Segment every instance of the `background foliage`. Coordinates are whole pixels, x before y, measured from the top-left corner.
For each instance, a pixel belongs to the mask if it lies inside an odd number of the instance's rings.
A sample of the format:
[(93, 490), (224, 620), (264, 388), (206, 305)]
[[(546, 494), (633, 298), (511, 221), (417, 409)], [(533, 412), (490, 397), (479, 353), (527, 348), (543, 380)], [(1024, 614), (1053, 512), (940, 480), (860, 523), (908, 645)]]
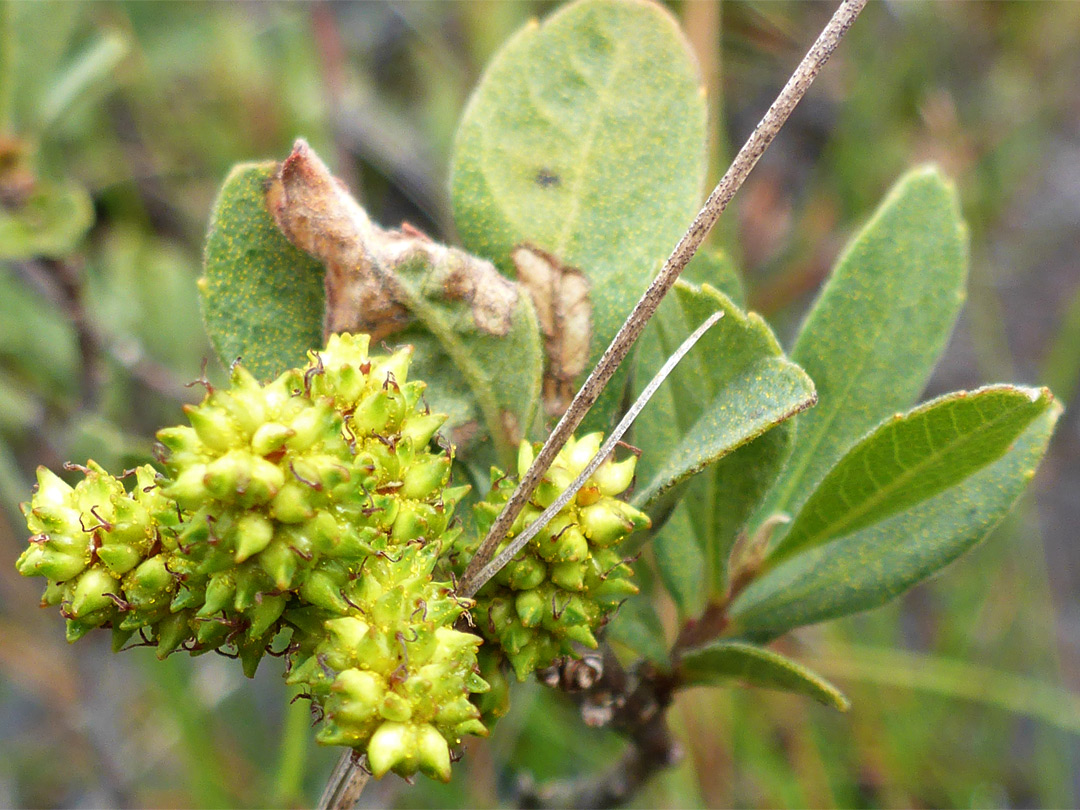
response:
[[(107, 637), (68, 648), (56, 615), (35, 609), (38, 583), (20, 580), (11, 566), (25, 539), (16, 504), (28, 496), (33, 467), (92, 457), (113, 470), (148, 459), (153, 429), (177, 421), (203, 357), (212, 356), (198, 313), (196, 288), (205, 224), (217, 190), (233, 163), (284, 156), (297, 135), (305, 135), (381, 224), (408, 221), (453, 242), (447, 162), (461, 108), (493, 50), (547, 3), (346, 5), (20, 4), (4, 6), (0, 61), (0, 121), (27, 151), (50, 191), (38, 210), (52, 241), (42, 249), (72, 258), (60, 269), (6, 255), (0, 274), (0, 779), (0, 805), (294, 806), (312, 802), (337, 753), (315, 748), (302, 704), (282, 713), (284, 685), (273, 667), (264, 667), (252, 688), (222, 660), (172, 658), (160, 665), (145, 649), (111, 656)], [(869, 8), (722, 223), (722, 248), (741, 271), (749, 306), (767, 315), (787, 348), (807, 304), (846, 240), (909, 165), (933, 158), (957, 181), (972, 244), (971, 278), (961, 324), (928, 386), (928, 396), (1004, 378), (1049, 385), (1068, 404), (1080, 384), (1080, 199), (1080, 92), (1071, 78), (1080, 70), (1080, 8), (1064, 4), (883, 4)], [(787, 650), (844, 688), (854, 708), (843, 716), (790, 695), (734, 689), (684, 692), (672, 716), (689, 756), (637, 799), (642, 806), (891, 806), (1074, 805), (1080, 770), (1080, 552), (1073, 538), (1080, 511), (1080, 430), (1067, 409), (1032, 494), (982, 548), (887, 609), (795, 634)], [(694, 43), (709, 83), (712, 174), (756, 120), (830, 10), (815, 4), (673, 3)], [(365, 795), (367, 804), (490, 806), (513, 791), (511, 767), (547, 779), (601, 766), (618, 754), (618, 741), (582, 731), (572, 708), (536, 687), (486, 742), (474, 743), (449, 787), (386, 780)], [(678, 607), (660, 599), (660, 618), (673, 623)]]

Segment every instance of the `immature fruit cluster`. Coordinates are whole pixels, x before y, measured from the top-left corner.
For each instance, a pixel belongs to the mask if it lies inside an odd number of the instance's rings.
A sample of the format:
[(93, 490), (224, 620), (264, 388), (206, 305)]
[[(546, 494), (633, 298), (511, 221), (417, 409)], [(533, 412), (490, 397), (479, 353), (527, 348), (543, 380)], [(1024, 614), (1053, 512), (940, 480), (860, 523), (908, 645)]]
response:
[[(595, 634), (621, 602), (638, 591), (629, 578), (632, 571), (616, 546), (632, 532), (651, 525), (648, 516), (615, 497), (631, 484), (637, 459), (632, 457), (620, 462), (607, 459), (576, 495), (509, 565), (503, 568), (477, 595), (476, 624), (484, 636), (500, 646), (520, 680), (564, 656), (573, 655), (575, 642), (594, 649), (597, 645)], [(598, 451), (603, 437), (596, 432), (567, 442), (509, 532), (506, 543), (521, 532), (563, 493)], [(517, 484), (495, 469), (488, 498), (474, 509), (482, 538)], [(535, 449), (525, 442), (519, 452), (518, 471), (522, 476), (532, 463)], [(468, 561), (474, 546), (461, 542), (457, 557)]]
[[(291, 370), (263, 386), (237, 364), (228, 390), (211, 390), (200, 406), (187, 408), (190, 425), (160, 431), (165, 475), (140, 467), (132, 491), (92, 462), (75, 488), (42, 468), (37, 492), (26, 510), (32, 542), (17, 564), (21, 573), (48, 578), (44, 603), (61, 605), (72, 641), (95, 627), (112, 627), (119, 645), (136, 631), (163, 656), (181, 646), (195, 653), (231, 646), (251, 675), (273, 639), (284, 629), (290, 634), (289, 653), (295, 678), (305, 671), (312, 699), (328, 720), (319, 739), (368, 751), (374, 771), (410, 774), (419, 769), (444, 779), (449, 777), (449, 749), (466, 733), (487, 733), (468, 697), (488, 687), (478, 673), (476, 651), (481, 639), (450, 627), (466, 606), (433, 573), (440, 550), (461, 531), (450, 525), (455, 506), (468, 488), (448, 488), (452, 456), (429, 445), (444, 419), (421, 408), (422, 383), (406, 381), (411, 348), (386, 357), (369, 357), (367, 336), (338, 335), (302, 369)], [(324, 664), (336, 674), (324, 684)]]
[(281, 627), (278, 621), (292, 599), (342, 613), (349, 607), (340, 593), (367, 558), (418, 538), (441, 538), (464, 489), (446, 490), (452, 459), (429, 449), (430, 440), (445, 418), (418, 410), (424, 383), (406, 382), (411, 347), (384, 358), (369, 357), (367, 336), (335, 335), (304, 369), (288, 371), (263, 387), (239, 366), (233, 369), (231, 389), (212, 391), (200, 406), (187, 409), (191, 426), (166, 429), (157, 434), (169, 453), (165, 462), (170, 481), (163, 489), (190, 516), (179, 537), (186, 556), (176, 569), (184, 576), (182, 607), (195, 607), (204, 633), (213, 632), (212, 623), (240, 630), (241, 656), (253, 660)]
[(369, 559), (361, 575), (347, 585), (344, 596), (350, 606), (346, 614), (323, 621), (323, 632), (310, 636), (322, 639), (311, 649), (296, 653), (287, 682), (304, 686), (326, 715), (317, 737), (321, 742), (366, 750), (371, 771), (378, 777), (391, 770), (407, 777), (419, 770), (446, 781), (450, 774), (450, 750), (465, 734), (487, 735), (478, 710), (468, 696), (490, 690), (477, 671), (476, 654), (482, 640), (474, 634), (454, 630), (452, 625), (472, 602), (456, 598), (449, 583), (434, 580), (440, 544), (412, 542), (398, 550), (396, 559), (386, 554)]
[[(71, 641), (98, 627), (111, 627), (117, 649), (136, 633), (163, 657), (181, 646), (194, 654), (227, 647), (251, 675), (278, 634), (285, 635), (289, 682), (303, 687), (321, 721), (318, 740), (364, 751), (374, 775), (423, 773), (448, 780), (452, 748), (506, 711), (508, 688), (502, 667), (508, 658), (519, 679), (584, 645), (596, 647), (596, 633), (620, 602), (637, 591), (617, 546), (629, 533), (650, 523), (645, 515), (614, 497), (630, 486), (636, 460), (606, 461), (554, 520), (472, 600), (457, 597), (450, 572), (467, 561), (513, 489), (513, 482), (494, 470), (491, 496), (476, 508), (479, 535), (465, 540), (451, 518), (467, 487), (448, 488), (452, 453), (430, 446), (444, 419), (420, 407), (424, 383), (407, 381), (411, 348), (385, 357), (369, 357), (367, 336), (338, 335), (303, 368), (288, 371), (264, 386), (237, 364), (228, 390), (210, 390), (201, 405), (186, 408), (190, 425), (159, 431), (165, 473), (140, 466), (129, 489), (91, 461), (74, 488), (42, 467), (37, 491), (25, 511), (32, 538), (18, 562), (19, 573), (48, 579), (43, 604), (60, 605)], [(598, 451), (601, 436), (595, 433), (566, 445), (511, 530), (511, 540), (560, 495)], [(462, 617), (491, 642), (479, 656), (481, 636), (455, 628)], [(534, 448), (524, 443), (519, 456), (519, 474), (531, 464)]]
[(73, 642), (98, 626), (112, 626), (117, 648), (137, 630), (154, 626), (168, 616), (173, 577), (166, 569), (166, 552), (175, 546), (175, 528), (180, 521), (173, 504), (161, 494), (154, 469), (146, 465), (134, 471), (135, 483), (130, 495), (120, 481), (92, 462), (82, 470), (85, 477), (73, 488), (45, 468), (38, 468), (38, 488), (26, 511), (27, 526), (32, 533), (30, 544), (17, 561), (17, 571), (26, 576), (44, 576), (48, 581), (42, 604), (59, 605), (67, 621), (67, 639)]

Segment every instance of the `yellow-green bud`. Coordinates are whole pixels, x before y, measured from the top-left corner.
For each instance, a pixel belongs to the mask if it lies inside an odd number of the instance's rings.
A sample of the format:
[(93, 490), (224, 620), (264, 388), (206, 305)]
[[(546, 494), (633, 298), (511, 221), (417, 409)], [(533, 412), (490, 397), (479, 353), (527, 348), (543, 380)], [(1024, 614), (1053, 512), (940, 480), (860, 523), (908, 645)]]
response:
[(455, 597), (450, 584), (433, 578), (440, 551), (439, 542), (409, 544), (396, 549), (397, 558), (384, 553), (368, 560), (360, 577), (345, 583), (342, 595), (349, 614), (323, 622), (319, 643), (300, 642), (288, 680), (302, 685), (321, 708), (325, 719), (317, 737), (321, 743), (348, 745), (365, 752), (377, 777), (391, 770), (407, 777), (419, 770), (441, 779), (449, 778), (449, 746), (458, 744), (463, 733), (486, 734), (478, 709), (469, 700), (471, 695), (489, 689), (479, 672), (476, 653), (481, 641), (477, 636), (453, 629), (453, 624), (470, 603)]
[[(520, 679), (564, 656), (576, 655), (575, 644), (596, 647), (596, 634), (622, 600), (638, 590), (628, 578), (632, 573), (614, 548), (633, 531), (649, 526), (648, 516), (612, 496), (625, 490), (632, 481), (637, 459), (629, 458), (623, 461), (605, 460), (572, 501), (540, 531), (518, 557), (495, 576), (477, 595), (476, 625), (486, 638), (498, 644)], [(591, 461), (603, 443), (601, 434), (593, 434), (570, 440), (556, 458), (531, 499), (512, 526), (507, 539), (511, 539), (537, 519), (541, 511), (556, 500)], [(493, 469), (491, 494), (475, 508), (476, 521), (482, 537), (517, 483)], [(462, 538), (454, 557), (462, 566), (473, 556), (478, 540)], [(524, 442), (519, 449), (518, 469), (522, 474), (532, 463), (536, 448)]]

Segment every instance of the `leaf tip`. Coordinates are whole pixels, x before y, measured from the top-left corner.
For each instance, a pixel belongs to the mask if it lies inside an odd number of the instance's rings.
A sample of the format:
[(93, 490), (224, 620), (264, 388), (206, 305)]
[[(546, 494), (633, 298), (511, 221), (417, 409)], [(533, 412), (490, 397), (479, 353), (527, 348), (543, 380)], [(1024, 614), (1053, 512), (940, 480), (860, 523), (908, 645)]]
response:
[(908, 171), (896, 184), (895, 189), (910, 189), (914, 187), (920, 187), (928, 191), (939, 194), (944, 197), (948, 207), (956, 218), (956, 225), (960, 235), (966, 245), (968, 235), (967, 228), (960, 215), (960, 205), (958, 189), (955, 180), (942, 169), (940, 165), (934, 162), (929, 162), (917, 166)]

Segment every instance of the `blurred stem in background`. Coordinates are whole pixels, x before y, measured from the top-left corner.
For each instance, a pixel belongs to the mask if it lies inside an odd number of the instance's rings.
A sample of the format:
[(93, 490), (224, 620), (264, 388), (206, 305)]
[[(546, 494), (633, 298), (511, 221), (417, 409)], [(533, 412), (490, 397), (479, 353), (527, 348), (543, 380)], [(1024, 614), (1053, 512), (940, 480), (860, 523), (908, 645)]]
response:
[(285, 720), (281, 735), (279, 754), (272, 791), (266, 801), (266, 805), (278, 807), (299, 806), (304, 804), (303, 784), (307, 763), (307, 753), (310, 742), (311, 730), (311, 714), (309, 704), (302, 699), (297, 699), (300, 693), (299, 689), (295, 688), (290, 690), (291, 701), (285, 713)]

